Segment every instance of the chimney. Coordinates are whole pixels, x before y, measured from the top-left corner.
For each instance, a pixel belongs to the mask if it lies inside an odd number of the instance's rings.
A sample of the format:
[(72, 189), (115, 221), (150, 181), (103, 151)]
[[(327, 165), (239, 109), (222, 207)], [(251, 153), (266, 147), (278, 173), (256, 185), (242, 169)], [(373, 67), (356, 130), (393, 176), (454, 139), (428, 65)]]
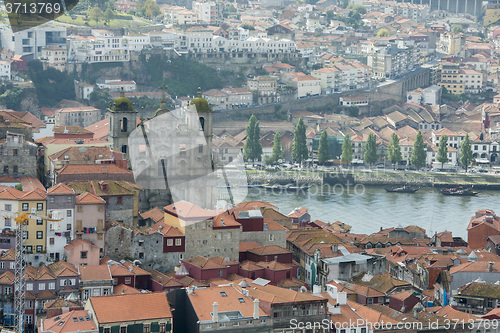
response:
[(489, 262), (488, 265), (488, 271), (491, 272), (493, 271), (493, 268), (494, 262)]
[(213, 310), (212, 321), (216, 323), (219, 321), (218, 312), (218, 304), (219, 303), (215, 302), (213, 304)]
[(321, 286), (315, 284), (314, 286), (313, 284), (313, 294), (317, 294), (321, 293)]
[(339, 292), (337, 298), (337, 303), (340, 305), (346, 305), (347, 303), (347, 294), (344, 292)]
[(259, 317), (259, 303), (260, 303), (259, 299), (256, 299), (252, 302), (254, 303), (253, 318), (255, 319), (259, 319), (260, 315)]

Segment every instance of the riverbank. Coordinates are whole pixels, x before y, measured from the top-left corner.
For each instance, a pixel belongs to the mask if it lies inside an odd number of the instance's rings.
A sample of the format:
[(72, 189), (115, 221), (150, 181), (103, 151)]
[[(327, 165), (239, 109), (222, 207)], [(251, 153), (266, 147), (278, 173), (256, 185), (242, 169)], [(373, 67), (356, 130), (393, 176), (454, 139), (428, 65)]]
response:
[[(459, 174), (418, 172), (414, 171), (406, 172), (400, 172), (389, 170), (374, 170), (370, 172), (354, 171), (344, 172), (300, 171), (273, 171), (247, 170), (248, 183), (260, 183), (279, 184), (296, 183), (300, 185), (307, 184), (315, 184), (320, 185), (325, 183), (325, 178), (333, 179), (334, 183), (338, 178), (338, 183), (347, 185), (362, 184), (368, 186), (394, 186), (407, 184), (422, 187), (437, 188), (463, 185), (466, 186), (473, 186), (478, 189), (495, 190), (500, 190), (500, 175), (490, 174)], [(354, 184), (345, 182), (346, 175), (352, 175)]]

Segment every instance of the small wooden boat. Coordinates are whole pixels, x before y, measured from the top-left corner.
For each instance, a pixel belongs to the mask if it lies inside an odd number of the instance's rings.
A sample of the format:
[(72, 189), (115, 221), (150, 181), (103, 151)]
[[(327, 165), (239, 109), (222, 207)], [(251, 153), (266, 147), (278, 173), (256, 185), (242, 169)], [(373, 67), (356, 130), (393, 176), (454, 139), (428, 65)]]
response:
[(419, 187), (413, 187), (405, 185), (404, 186), (388, 188), (386, 188), (384, 189), (388, 192), (401, 193), (414, 193), (419, 190)]
[(472, 187), (468, 187), (458, 186), (460, 187), (450, 188), (440, 190), (441, 194), (451, 196), (474, 196), (478, 194), (478, 192), (472, 190)]

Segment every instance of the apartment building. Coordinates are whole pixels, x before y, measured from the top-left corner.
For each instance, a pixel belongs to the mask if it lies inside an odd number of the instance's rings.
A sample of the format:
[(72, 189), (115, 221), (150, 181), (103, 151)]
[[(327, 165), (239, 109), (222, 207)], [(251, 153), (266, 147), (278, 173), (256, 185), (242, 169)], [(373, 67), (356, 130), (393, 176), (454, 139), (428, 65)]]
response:
[(66, 67), (67, 58), (67, 54), (66, 47), (61, 47), (56, 45), (52, 45), (42, 49), (42, 53), (39, 59), (42, 62), (44, 69), (51, 67), (61, 71), (65, 71)]
[(450, 93), (457, 95), (464, 94), (462, 93), (476, 94), (482, 92), (486, 82), (484, 74), (475, 70), (464, 68), (458, 63), (444, 62), (439, 65), (438, 70), (439, 81), (438, 85), (445, 88)]
[(415, 61), (416, 57), (412, 47), (407, 47), (401, 48), (394, 44), (389, 44), (387, 47), (380, 49), (369, 55), (367, 60), (368, 66), (372, 67), (372, 73), (374, 77), (393, 79), (409, 72), (415, 68)]
[(223, 4), (219, 2), (207, 1), (206, 2), (202, 1), (192, 1), (192, 11), (196, 13), (199, 21), (204, 24), (216, 26), (220, 25), (223, 19), (222, 12), (223, 14)]

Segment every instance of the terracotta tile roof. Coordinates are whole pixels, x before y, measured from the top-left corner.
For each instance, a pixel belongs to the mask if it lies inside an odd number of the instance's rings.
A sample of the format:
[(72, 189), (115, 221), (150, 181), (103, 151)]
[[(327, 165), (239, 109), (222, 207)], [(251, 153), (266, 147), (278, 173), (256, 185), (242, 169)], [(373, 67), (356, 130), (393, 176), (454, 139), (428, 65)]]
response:
[(390, 295), (390, 297), (403, 301), (410, 297), (413, 294), (407, 291), (401, 291), (403, 292), (394, 293)]
[(174, 227), (165, 223), (162, 221), (160, 221), (151, 226), (152, 229), (156, 230), (164, 235), (164, 236), (169, 237), (183, 237), (184, 235), (181, 231)]
[(495, 298), (500, 299), (500, 285), (495, 284), (491, 283), (481, 282), (471, 282), (459, 288), (458, 291), (459, 295), (463, 295), (480, 297), (489, 298)]
[(90, 131), (94, 133), (94, 138), (103, 140), (101, 139), (107, 138), (107, 137), (109, 133), (109, 118), (106, 118), (102, 120), (85, 128), (85, 129)]
[(0, 285), (10, 285), (14, 283), (15, 277), (14, 273), (11, 271), (6, 271), (0, 275)]
[(272, 208), (276, 209), (277, 207), (267, 202), (259, 201), (253, 201), (249, 202), (243, 202), (236, 205), (236, 207), (240, 210), (249, 210), (265, 208)]
[(348, 283), (350, 284), (346, 284), (346, 286), (357, 294), (362, 295), (368, 297), (380, 297), (385, 296), (385, 294), (367, 286), (357, 285), (359, 284), (354, 284)]
[(157, 319), (171, 319), (172, 316), (165, 292), (158, 293), (146, 293), (98, 297), (91, 297), (89, 301), (95, 313), (97, 321), (100, 325), (110, 323), (115, 323), (146, 320)]
[(47, 192), (50, 195), (74, 195), (75, 193), (72, 189), (63, 183), (58, 183), (58, 184), (48, 189)]
[(291, 254), (292, 252), (277, 245), (265, 245), (267, 246), (262, 246), (257, 248), (249, 249), (247, 252), (259, 255), (270, 255), (287, 254)]
[(79, 274), (77, 268), (73, 265), (65, 261), (62, 260), (57, 262), (53, 263), (48, 266), (53, 273), (57, 276), (62, 277), (69, 277), (78, 276)]
[(133, 175), (132, 171), (121, 168), (113, 164), (102, 164), (82, 165), (78, 165), (68, 164), (56, 172), (57, 174), (62, 175), (92, 174), (114, 174)]
[(399, 321), (393, 318), (387, 316), (375, 310), (362, 305), (358, 303), (354, 302), (348, 300), (347, 302), (350, 307), (362, 318), (366, 321), (372, 324), (375, 323), (393, 324), (397, 324)]
[(7, 200), (17, 200), (22, 196), (25, 194), (25, 193), (14, 188), (7, 186), (6, 187), (0, 190), (0, 199)]
[(51, 291), (45, 290), (36, 295), (36, 299), (45, 300), (52, 300), (57, 299), (57, 295), (53, 292)]
[(79, 238), (75, 239), (69, 244), (63, 247), (69, 251), (74, 249), (83, 245), (90, 246), (98, 249), (100, 248), (93, 244), (88, 241), (81, 239), (77, 239)]
[(444, 307), (437, 307), (431, 308), (432, 310), (426, 312), (431, 312), (431, 313), (436, 315), (447, 319), (448, 320), (455, 320), (467, 322), (472, 321), (470, 322), (476, 321), (480, 319), (480, 317), (454, 309), (449, 305), (448, 305)]
[(46, 189), (41, 182), (37, 178), (29, 176), (24, 176), (18, 179), (21, 184), (23, 189), (23, 191), (28, 192), (37, 189), (42, 192), (46, 193)]
[(141, 292), (141, 291), (137, 289), (124, 284), (120, 284), (113, 287), (113, 294), (115, 295), (134, 294), (140, 294)]
[[(187, 294), (195, 311), (199, 321), (212, 321), (213, 303), (216, 302), (218, 303), (219, 318), (223, 317), (226, 312), (238, 311), (246, 318), (252, 318), (253, 314), (254, 304), (252, 298), (243, 295), (231, 286), (221, 286), (195, 290), (194, 294)], [(259, 317), (269, 317), (263, 310), (259, 308)]]
[(185, 220), (197, 220), (199, 221), (211, 218), (216, 215), (217, 215), (215, 211), (201, 208), (192, 203), (183, 200), (164, 207), (165, 212), (171, 215), (176, 216)]
[(46, 192), (38, 189), (34, 189), (26, 193), (20, 197), (20, 200), (25, 201), (32, 201), (30, 200), (37, 201), (41, 201), (46, 199)]
[(359, 285), (368, 286), (382, 293), (387, 294), (396, 288), (401, 287), (409, 287), (412, 285), (405, 281), (399, 280), (394, 278), (389, 274), (374, 275), (363, 273), (351, 279), (353, 282)]
[(261, 247), (261, 245), (255, 242), (240, 242), (239, 245), (239, 252), (246, 252), (251, 249), (255, 249), (256, 248)]
[(127, 261), (128, 262), (124, 262), (123, 264), (126, 268), (130, 270), (137, 276), (150, 276), (151, 274), (151, 273), (137, 266), (132, 263)]
[(103, 160), (123, 160), (123, 156), (122, 153), (112, 149), (111, 147), (70, 147), (53, 154), (48, 157), (54, 161), (67, 161), (77, 165), (77, 162), (83, 162), (80, 164), (85, 164), (90, 161)]
[[(487, 261), (473, 261), (455, 266), (450, 268), (450, 275), (460, 272), (489, 272), (489, 262)], [(496, 273), (500, 272), (500, 261), (496, 262), (493, 262), (492, 268), (492, 272), (496, 272)]]
[(51, 318), (45, 319), (42, 322), (43, 332), (63, 333), (84, 332), (93, 331), (97, 331), (98, 329), (95, 324), (90, 315), (90, 311), (86, 310), (76, 310), (74, 311), (70, 311), (57, 316)]
[(280, 263), (276, 261), (264, 262), (266, 261), (256, 262), (257, 267), (258, 266), (275, 271), (291, 270), (291, 266)]
[(264, 220), (264, 224), (267, 225), (267, 230), (287, 230), (287, 228), (286, 228), (277, 222), (271, 219), (265, 218)]
[(179, 282), (174, 278), (166, 275), (153, 269), (153, 270), (150, 271), (152, 280), (153, 280), (165, 287), (174, 287), (179, 288), (183, 287), (183, 284)]
[[(313, 301), (321, 302), (326, 301), (322, 298), (308, 293), (303, 293), (288, 289), (282, 288), (268, 284), (264, 286), (258, 285), (254, 283), (248, 279), (244, 279), (252, 285), (248, 288), (250, 296), (275, 304), (281, 304), (293, 302), (299, 302), (306, 301), (315, 302)], [(235, 283), (239, 283), (239, 281), (235, 281)]]
[(45, 303), (44, 304), (43, 308), (44, 310), (51, 309), (59, 309), (65, 307), (74, 308), (81, 307), (82, 311), (83, 310), (83, 306), (81, 302), (79, 300), (77, 301), (72, 301), (61, 298), (56, 298), (58, 299), (51, 300)]
[(53, 130), (54, 134), (91, 134), (92, 132), (83, 128), (79, 126), (54, 126)]
[(242, 225), (236, 221), (227, 211), (223, 213), (213, 217), (213, 226), (214, 228), (235, 227), (239, 227)]
[(164, 217), (164, 211), (157, 207), (155, 207), (143, 213), (140, 213), (140, 216), (144, 219), (151, 219), (155, 222), (158, 222), (163, 221)]
[(244, 261), (244, 262), (240, 264), (240, 269), (247, 271), (255, 271), (262, 270), (265, 268), (261, 266), (260, 266), (255, 263), (251, 261)]
[(76, 197), (76, 204), (105, 204), (106, 202), (105, 200), (99, 197), (88, 192), (84, 192)]
[(80, 274), (81, 281), (94, 281), (109, 280), (113, 280), (108, 265), (89, 265), (87, 266), (78, 266), (78, 270)]
[(293, 217), (297, 218), (300, 217), (308, 212), (308, 209), (303, 207), (298, 207), (300, 208), (296, 208), (286, 216), (294, 218)]
[(199, 256), (184, 260), (182, 261), (188, 263), (189, 263), (202, 269), (202, 270), (215, 269), (220, 269), (224, 268), (228, 265), (233, 264), (237, 264), (237, 262), (235, 261), (230, 260), (226, 263), (225, 258), (221, 257), (215, 257), (207, 258)]

